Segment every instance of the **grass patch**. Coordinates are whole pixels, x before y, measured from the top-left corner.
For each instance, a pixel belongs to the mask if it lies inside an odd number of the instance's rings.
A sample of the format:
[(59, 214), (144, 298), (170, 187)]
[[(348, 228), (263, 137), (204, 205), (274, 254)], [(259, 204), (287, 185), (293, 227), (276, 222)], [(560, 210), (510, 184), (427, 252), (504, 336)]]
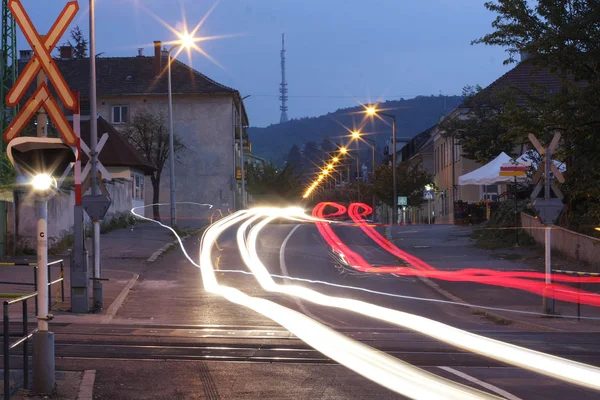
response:
[(49, 247), (48, 252), (51, 255), (63, 255), (67, 253), (73, 246), (74, 241), (74, 237), (73, 233), (65, 233), (61, 238), (57, 240)]
[(100, 233), (102, 234), (110, 232), (117, 229), (121, 229), (130, 227), (142, 222), (130, 212), (120, 212), (109, 215), (112, 218), (102, 220), (100, 224)]

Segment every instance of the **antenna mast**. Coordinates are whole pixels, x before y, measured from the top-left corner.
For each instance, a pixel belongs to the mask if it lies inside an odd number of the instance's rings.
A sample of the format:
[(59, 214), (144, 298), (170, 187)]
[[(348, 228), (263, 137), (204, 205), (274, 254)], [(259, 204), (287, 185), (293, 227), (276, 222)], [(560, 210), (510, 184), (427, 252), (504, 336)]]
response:
[(281, 112), (280, 123), (288, 122), (288, 117), (287, 113), (288, 109), (287, 103), (288, 97), (288, 93), (287, 84), (285, 76), (285, 53), (284, 38), (284, 34), (282, 31), (282, 46), (280, 54), (281, 56), (281, 72), (280, 95), (281, 104), (280, 108)]

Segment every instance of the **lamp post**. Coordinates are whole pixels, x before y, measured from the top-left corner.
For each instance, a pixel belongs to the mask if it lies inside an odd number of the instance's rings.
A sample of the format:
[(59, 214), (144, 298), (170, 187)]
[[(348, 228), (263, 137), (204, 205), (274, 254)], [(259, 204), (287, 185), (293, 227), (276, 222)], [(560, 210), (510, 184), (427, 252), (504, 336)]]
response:
[(359, 145), (360, 143), (360, 136), (361, 136), (360, 132), (356, 130), (352, 132), (352, 138), (356, 140), (356, 152), (357, 150), (356, 159), (357, 175), (356, 179), (357, 189), (357, 201), (360, 202), (361, 195), (360, 192), (360, 157), (359, 153), (360, 149)]
[[(240, 98), (238, 115), (239, 119), (239, 124), (240, 156), (240, 161), (241, 183), (241, 208), (244, 209), (246, 208), (246, 201), (245, 176), (244, 154), (243, 137), (243, 123), (242, 108), (243, 100), (251, 96), (252, 95), (248, 95)], [(235, 163), (235, 156), (234, 161)]]
[(171, 54), (174, 49), (182, 47), (188, 49), (193, 46), (195, 39), (188, 34), (182, 34), (180, 38), (179, 42), (172, 45), (168, 52), (167, 63), (168, 73), (168, 102), (169, 124), (169, 147), (170, 169), (170, 220), (172, 229), (176, 226), (176, 213), (175, 190), (175, 166), (174, 143), (173, 111), (172, 96), (172, 79), (171, 66), (172, 62), (171, 58)]
[(392, 224), (397, 224), (397, 213), (398, 209), (397, 200), (397, 177), (396, 154), (396, 138), (397, 134), (396, 129), (396, 119), (395, 115), (391, 114), (383, 113), (378, 111), (375, 106), (370, 106), (366, 108), (366, 113), (371, 116), (379, 115), (387, 117), (392, 119), (392, 166), (393, 188)]
[[(429, 197), (428, 196), (427, 202), (428, 200), (428, 224), (431, 224), (431, 201)], [(426, 185), (425, 188), (427, 191), (432, 190), (433, 187), (430, 185)]]

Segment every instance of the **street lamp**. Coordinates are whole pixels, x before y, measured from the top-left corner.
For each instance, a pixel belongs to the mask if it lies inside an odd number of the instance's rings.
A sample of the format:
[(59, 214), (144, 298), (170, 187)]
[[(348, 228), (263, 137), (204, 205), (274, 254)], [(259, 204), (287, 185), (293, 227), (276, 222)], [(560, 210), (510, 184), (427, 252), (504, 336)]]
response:
[(182, 47), (189, 50), (194, 44), (196, 40), (192, 35), (185, 33), (179, 35), (180, 39), (179, 42), (172, 45), (168, 52), (167, 62), (168, 68), (168, 101), (169, 123), (169, 147), (170, 169), (170, 214), (171, 226), (173, 229), (176, 225), (176, 214), (175, 191), (175, 166), (174, 143), (173, 113), (172, 96), (171, 54), (174, 49)]
[(393, 189), (393, 196), (392, 219), (392, 224), (397, 224), (397, 213), (398, 209), (397, 200), (397, 176), (396, 153), (396, 138), (397, 134), (396, 129), (396, 119), (395, 115), (391, 114), (384, 113), (377, 110), (376, 106), (370, 105), (372, 106), (367, 106), (365, 111), (367, 115), (372, 116), (384, 116), (392, 119), (392, 159)]
[(355, 130), (351, 132), (351, 137), (356, 140), (356, 149), (357, 153), (356, 157), (357, 175), (356, 181), (357, 185), (357, 201), (360, 202), (360, 196), (361, 198), (360, 191), (360, 157), (359, 153), (360, 149), (360, 140), (361, 134), (359, 131)]

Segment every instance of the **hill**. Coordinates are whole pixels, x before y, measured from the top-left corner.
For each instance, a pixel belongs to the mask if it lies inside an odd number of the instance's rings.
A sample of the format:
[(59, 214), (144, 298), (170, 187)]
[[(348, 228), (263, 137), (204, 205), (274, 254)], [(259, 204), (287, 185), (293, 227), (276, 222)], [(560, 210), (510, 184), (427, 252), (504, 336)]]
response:
[[(343, 142), (343, 136), (349, 135), (344, 126), (350, 128), (359, 126), (363, 120), (363, 106), (359, 106), (337, 110), (332, 113), (316, 117), (293, 119), (286, 123), (274, 124), (264, 128), (250, 127), (248, 132), (252, 145), (253, 154), (279, 164), (284, 164), (293, 145), (300, 147), (308, 142), (321, 143), (326, 137), (336, 142)], [(412, 99), (405, 99), (380, 103), (379, 109), (385, 109), (387, 113), (395, 115), (397, 120), (397, 138), (410, 138), (436, 124), (442, 115), (457, 107), (462, 102), (462, 96), (419, 96)], [(385, 145), (386, 141), (391, 135), (391, 125), (376, 118), (366, 120), (362, 131), (371, 134), (370, 138), (376, 140), (378, 147), (382, 149)]]

